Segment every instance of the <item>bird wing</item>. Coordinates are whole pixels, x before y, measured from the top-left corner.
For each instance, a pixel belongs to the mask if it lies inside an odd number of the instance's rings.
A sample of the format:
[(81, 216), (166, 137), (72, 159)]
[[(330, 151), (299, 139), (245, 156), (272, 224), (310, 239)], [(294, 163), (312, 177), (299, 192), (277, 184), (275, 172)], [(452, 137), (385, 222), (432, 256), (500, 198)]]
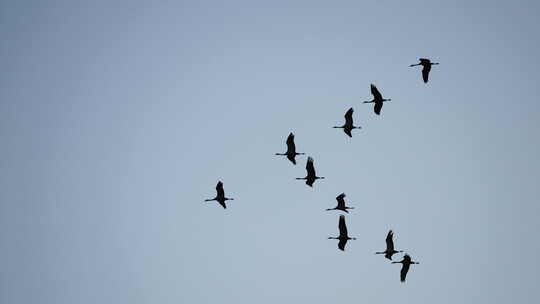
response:
[(375, 102), (374, 106), (374, 110), (375, 114), (380, 115), (381, 109), (382, 111), (383, 102), (381, 101), (379, 102)]
[(291, 132), (288, 137), (286, 141), (287, 147), (287, 154), (295, 154), (296, 150), (294, 140), (294, 134)]
[(308, 176), (316, 176), (316, 174), (314, 166), (312, 157), (308, 157), (306, 165), (307, 175)]
[(375, 99), (382, 99), (382, 97), (381, 93), (380, 93), (375, 85), (371, 84), (371, 92)]
[(340, 215), (339, 220), (339, 225), (340, 237), (346, 237), (348, 236), (347, 225), (346, 227), (345, 217), (342, 215)]
[(392, 230), (390, 230), (387, 235), (386, 240), (387, 253), (388, 252), (392, 252), (394, 251), (393, 234)]
[(293, 154), (287, 154), (287, 158), (295, 165), (296, 165), (295, 155)]
[(338, 203), (337, 208), (339, 208), (344, 209), (345, 207), (345, 203), (344, 198), (346, 197), (345, 193), (343, 193), (339, 195), (336, 198), (336, 199)]
[(431, 64), (428, 64), (423, 66), (422, 73), (423, 80), (426, 84), (428, 81), (429, 73), (431, 69)]
[(407, 263), (403, 263), (402, 268), (400, 274), (400, 278), (401, 282), (405, 282), (406, 276), (408, 272), (410, 265)]
[(353, 126), (353, 118), (352, 116), (354, 111), (353, 108), (350, 108), (346, 113), (344, 116), (345, 120), (345, 125), (348, 126)]
[(220, 180), (216, 185), (217, 197), (222, 197), (226, 196), (224, 194), (223, 184)]
[(347, 242), (347, 240), (345, 239), (340, 239), (338, 243), (338, 248), (343, 251), (345, 250), (345, 246)]

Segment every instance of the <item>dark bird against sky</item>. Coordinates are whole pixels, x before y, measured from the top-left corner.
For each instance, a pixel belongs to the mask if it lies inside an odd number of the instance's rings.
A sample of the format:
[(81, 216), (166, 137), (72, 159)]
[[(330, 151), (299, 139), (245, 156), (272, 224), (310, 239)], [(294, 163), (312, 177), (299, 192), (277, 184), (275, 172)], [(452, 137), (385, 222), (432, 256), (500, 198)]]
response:
[(348, 240), (356, 240), (356, 238), (348, 236), (348, 233), (344, 215), (340, 215), (339, 219), (339, 223), (338, 228), (339, 226), (339, 236), (337, 237), (328, 237), (328, 239), (337, 239), (339, 240), (338, 244), (338, 248), (343, 251), (345, 250), (345, 247)]
[(320, 177), (316, 176), (316, 172), (314, 166), (313, 159), (312, 157), (308, 157), (306, 164), (306, 166), (307, 176), (303, 178), (295, 178), (298, 180), (306, 180), (306, 182), (305, 182), (308, 186), (312, 187), (314, 182), (318, 179), (324, 179), (324, 177)]
[(332, 128), (343, 128), (344, 133), (348, 135), (350, 137), (352, 137), (351, 131), (354, 129), (361, 129), (361, 127), (353, 125), (353, 118), (352, 116), (354, 111), (353, 108), (350, 108), (346, 113), (344, 116), (345, 118), (345, 124), (342, 126), (335, 126)]
[(376, 252), (376, 254), (385, 254), (385, 258), (392, 260), (392, 256), (397, 253), (404, 252), (402, 251), (396, 251), (394, 248), (393, 238), (393, 234), (392, 230), (390, 230), (387, 235), (386, 240), (386, 250), (382, 252)]
[(380, 93), (375, 85), (371, 84), (371, 92), (374, 98), (370, 101), (365, 101), (362, 103), (374, 103), (374, 110), (375, 114), (379, 115), (383, 105), (383, 102), (390, 101), (392, 100), (390, 99), (383, 99), (382, 95)]
[(402, 268), (400, 274), (400, 278), (401, 282), (405, 282), (408, 271), (411, 264), (420, 264), (417, 262), (412, 261), (410, 256), (407, 254), (405, 254), (402, 261), (400, 261), (392, 262), (392, 264), (396, 263), (400, 263), (402, 264)]
[(292, 163), (296, 165), (296, 161), (295, 159), (296, 155), (303, 155), (306, 153), (297, 153), (294, 141), (294, 134), (291, 132), (287, 138), (286, 143), (287, 147), (287, 151), (284, 153), (278, 153), (274, 154), (277, 155), (286, 156)]
[(427, 83), (428, 81), (429, 75), (432, 65), (437, 65), (440, 63), (433, 63), (429, 60), (431, 59), (423, 58), (421, 58), (419, 59), (420, 63), (410, 65), (410, 67), (421, 65), (423, 66), (422, 72), (422, 76), (424, 83)]
[(354, 209), (354, 207), (348, 207), (345, 205), (345, 201), (344, 199), (346, 196), (344, 192), (336, 197), (336, 199), (338, 203), (336, 207), (328, 209), (326, 209), (326, 211), (335, 210), (339, 210), (349, 213), (347, 209)]
[(216, 186), (216, 188), (217, 194), (215, 198), (211, 199), (205, 199), (205, 201), (217, 201), (225, 210), (226, 208), (226, 206), (225, 201), (230, 200), (234, 200), (233, 198), (229, 198), (225, 197), (225, 195), (223, 187), (223, 183), (220, 181), (219, 181)]

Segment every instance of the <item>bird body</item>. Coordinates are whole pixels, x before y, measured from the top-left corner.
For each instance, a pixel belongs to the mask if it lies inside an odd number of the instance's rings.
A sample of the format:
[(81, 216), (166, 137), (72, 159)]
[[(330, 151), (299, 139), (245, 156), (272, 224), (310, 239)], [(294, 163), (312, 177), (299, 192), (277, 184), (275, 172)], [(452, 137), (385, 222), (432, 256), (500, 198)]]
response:
[(392, 230), (390, 230), (387, 235), (386, 240), (386, 250), (382, 252), (376, 252), (376, 254), (385, 254), (385, 258), (392, 260), (392, 256), (397, 253), (404, 252), (402, 251), (396, 251), (394, 248), (393, 238), (393, 234)]
[(295, 156), (299, 155), (303, 155), (306, 153), (297, 153), (294, 141), (294, 134), (291, 132), (287, 138), (286, 143), (287, 147), (287, 151), (284, 153), (278, 153), (274, 154), (277, 155), (286, 156), (295, 166), (296, 164)]
[(312, 187), (314, 182), (318, 179), (324, 179), (324, 177), (320, 177), (316, 176), (316, 172), (314, 166), (312, 157), (308, 157), (306, 165), (306, 169), (307, 173), (306, 177), (302, 178), (295, 178), (298, 180), (306, 180), (306, 182), (305, 182), (308, 186)]
[(422, 76), (424, 83), (427, 83), (428, 82), (429, 74), (431, 70), (432, 65), (437, 65), (440, 63), (435, 63), (430, 61), (432, 60), (425, 58), (419, 58), (420, 63), (410, 65), (410, 67), (412, 67), (422, 65), (423, 67), (422, 72)]
[(339, 236), (337, 237), (328, 237), (328, 239), (337, 239), (339, 240), (338, 244), (338, 248), (343, 251), (345, 250), (345, 247), (348, 240), (355, 240), (357, 239), (353, 237), (349, 237), (348, 234), (347, 228), (344, 215), (340, 215), (339, 220), (338, 229), (339, 227)]
[(226, 208), (226, 206), (225, 201), (230, 200), (234, 200), (234, 198), (229, 198), (225, 197), (225, 195), (223, 187), (223, 183), (220, 181), (219, 181), (216, 186), (216, 190), (217, 194), (215, 198), (211, 199), (205, 199), (205, 201), (217, 201), (225, 210)]
[(361, 127), (353, 125), (353, 118), (352, 116), (354, 111), (353, 108), (350, 108), (346, 113), (344, 116), (345, 118), (345, 124), (342, 126), (335, 126), (332, 128), (343, 128), (344, 133), (348, 135), (350, 137), (352, 137), (352, 135), (351, 131), (354, 129), (361, 129)]
[(392, 100), (390, 99), (385, 99), (383, 98), (381, 93), (380, 93), (375, 85), (371, 84), (370, 88), (373, 96), (373, 100), (369, 101), (365, 101), (362, 103), (374, 103), (374, 110), (375, 114), (380, 115), (381, 110), (383, 105), (383, 102), (390, 101)]
[(330, 209), (326, 209), (326, 211), (335, 210), (340, 210), (344, 212), (348, 213), (350, 212), (346, 209), (354, 209), (354, 207), (348, 207), (345, 205), (345, 201), (344, 199), (346, 196), (344, 192), (336, 197), (336, 199), (338, 203), (336, 207)]
[(402, 268), (400, 272), (400, 278), (401, 282), (405, 282), (407, 274), (411, 264), (420, 264), (417, 262), (412, 261), (410, 256), (407, 254), (405, 254), (402, 261), (400, 261), (392, 262), (392, 264), (396, 263), (400, 263), (402, 264)]

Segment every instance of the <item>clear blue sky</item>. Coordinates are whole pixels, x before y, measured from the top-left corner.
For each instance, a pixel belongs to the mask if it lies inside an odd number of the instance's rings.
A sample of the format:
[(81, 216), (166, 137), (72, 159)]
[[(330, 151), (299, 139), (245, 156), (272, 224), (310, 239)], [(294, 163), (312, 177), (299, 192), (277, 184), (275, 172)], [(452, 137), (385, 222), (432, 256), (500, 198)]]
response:
[[(0, 253), (0, 303), (79, 303), (331, 303), (529, 303), (538, 291), (540, 212), (539, 195), (540, 67), (540, 5), (533, 1), (175, 1), (1, 1), (0, 6)], [(294, 131), (298, 150), (313, 156), (318, 173), (327, 178), (310, 188), (293, 178), (304, 176), (305, 157), (299, 157), (297, 167), (272, 154), (285, 151), (285, 137)], [(387, 230), (395, 230), (397, 248), (405, 250), (422, 264), (412, 267), (405, 285), (399, 282), (399, 267), (372, 253), (383, 249)], [(323, 210), (335, 206), (335, 197), (343, 191), (354, 210), (347, 218), (350, 235), (357, 237), (342, 253), (327, 237), (337, 234), (338, 213)], [(374, 83), (390, 101), (378, 118), (362, 100), (370, 99), (369, 84)], [(364, 127), (351, 138), (331, 127), (343, 122), (343, 113), (353, 106), (355, 122)], [(202, 200), (214, 196), (217, 180), (223, 180), (227, 194), (235, 198), (227, 210)], [(442, 63), (433, 69), (429, 85), (421, 81), (420, 69), (407, 66), (426, 56)]]

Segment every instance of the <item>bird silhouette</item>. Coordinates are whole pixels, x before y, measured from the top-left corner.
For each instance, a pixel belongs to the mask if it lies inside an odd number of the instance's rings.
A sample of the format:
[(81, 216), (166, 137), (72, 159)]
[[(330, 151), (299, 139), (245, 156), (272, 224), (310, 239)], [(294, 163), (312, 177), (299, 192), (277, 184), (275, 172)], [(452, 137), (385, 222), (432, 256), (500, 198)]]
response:
[(220, 181), (219, 181), (216, 186), (216, 188), (217, 194), (215, 198), (211, 199), (205, 199), (206, 202), (211, 201), (217, 201), (225, 210), (226, 208), (226, 206), (225, 201), (230, 200), (234, 200), (233, 198), (229, 198), (225, 197), (225, 195), (223, 187), (223, 183)]
[(324, 177), (320, 177), (316, 176), (315, 167), (314, 169), (313, 159), (312, 157), (308, 157), (306, 165), (307, 175), (306, 177), (302, 178), (295, 178), (298, 180), (306, 180), (306, 182), (305, 182), (308, 186), (312, 187), (314, 182), (318, 179), (324, 179)]
[(339, 236), (337, 237), (328, 237), (328, 239), (337, 239), (339, 240), (338, 244), (338, 248), (343, 251), (345, 250), (345, 247), (348, 240), (355, 240), (357, 239), (353, 237), (349, 237), (348, 234), (344, 215), (340, 215), (339, 220), (339, 226), (338, 224), (339, 230)]
[(393, 234), (392, 230), (390, 230), (387, 235), (386, 240), (386, 250), (382, 252), (377, 252), (374, 254), (385, 254), (385, 258), (392, 260), (392, 256), (397, 253), (404, 252), (402, 251), (396, 251), (394, 248), (393, 238)]
[(380, 93), (375, 85), (371, 84), (371, 92), (374, 98), (370, 101), (365, 101), (362, 103), (374, 103), (374, 110), (375, 114), (379, 115), (383, 105), (383, 102), (390, 101), (392, 100), (390, 99), (383, 99), (381, 93)]
[(284, 153), (275, 153), (275, 155), (287, 156), (288, 159), (295, 165), (296, 165), (296, 161), (295, 159), (296, 155), (303, 155), (306, 153), (297, 153), (296, 151), (296, 147), (294, 141), (294, 134), (291, 132), (287, 138), (286, 143), (287, 147), (287, 151)]
[(419, 58), (420, 63), (410, 65), (410, 67), (421, 65), (423, 66), (422, 72), (422, 76), (424, 83), (427, 83), (428, 81), (429, 74), (431, 70), (432, 65), (437, 65), (440, 63), (433, 63), (429, 60), (431, 59), (423, 58)]
[(349, 207), (345, 206), (345, 202), (344, 199), (346, 196), (344, 192), (336, 197), (336, 199), (338, 203), (336, 207), (328, 209), (326, 209), (326, 211), (335, 210), (339, 210), (349, 213), (347, 209), (354, 209), (354, 207)]
[(345, 118), (345, 124), (342, 126), (335, 126), (332, 128), (343, 128), (344, 133), (348, 135), (350, 137), (352, 137), (351, 131), (354, 129), (361, 129), (361, 127), (353, 125), (353, 118), (352, 116), (354, 111), (353, 108), (350, 108), (346, 113), (344, 116)]
[(400, 278), (401, 282), (405, 282), (408, 271), (411, 264), (420, 264), (417, 262), (412, 261), (410, 256), (407, 254), (405, 254), (402, 261), (397, 262), (399, 261), (392, 262), (392, 264), (397, 263), (401, 263), (402, 265), (401, 271), (400, 274)]

